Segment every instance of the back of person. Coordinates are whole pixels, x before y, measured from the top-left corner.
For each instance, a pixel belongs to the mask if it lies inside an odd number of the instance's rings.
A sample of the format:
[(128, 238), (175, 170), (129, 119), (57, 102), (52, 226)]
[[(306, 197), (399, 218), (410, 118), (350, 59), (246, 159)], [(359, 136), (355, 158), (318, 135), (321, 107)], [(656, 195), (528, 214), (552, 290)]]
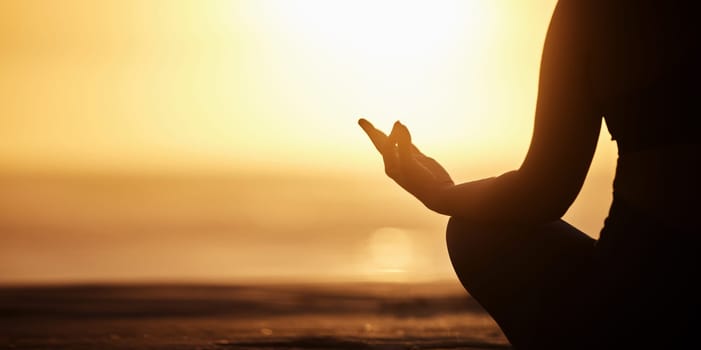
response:
[(611, 133), (618, 144), (620, 155), (677, 144), (698, 143), (700, 127), (694, 121), (701, 110), (697, 102), (699, 78), (699, 26), (696, 14), (689, 2), (680, 5), (673, 1), (629, 0), (625, 1), (595, 1), (587, 22), (591, 28), (586, 29), (591, 33), (589, 55), (590, 75), (594, 95)]
[(701, 207), (701, 177), (696, 169), (701, 159), (701, 127), (697, 120), (701, 115), (701, 105), (697, 99), (701, 78), (700, 72), (699, 22), (690, 2), (639, 0), (591, 2), (589, 17), (591, 40), (590, 59), (592, 90), (613, 139), (617, 142), (619, 157), (614, 188), (614, 209), (625, 207), (642, 215), (647, 219), (659, 222), (687, 235), (698, 236), (698, 229), (694, 220)]
[(698, 231), (693, 220), (699, 208), (701, 194), (696, 166), (701, 158), (700, 145), (701, 128), (697, 120), (701, 115), (701, 106), (697, 100), (701, 80), (699, 50), (699, 24), (689, 2), (638, 0), (637, 1), (593, 1), (589, 18), (591, 38), (590, 59), (592, 90), (613, 139), (617, 141), (619, 160), (614, 187), (614, 204), (624, 205), (640, 211), (648, 217), (664, 222), (683, 231)]
[[(613, 202), (597, 245), (599, 283), (604, 287), (602, 308), (612, 315), (601, 325), (607, 335), (620, 333), (623, 339), (639, 339), (643, 344), (648, 340), (643, 332), (655, 332), (663, 335), (654, 339), (687, 340), (695, 331), (694, 321), (700, 311), (695, 280), (699, 274), (700, 229), (695, 220), (701, 208), (701, 178), (697, 169), (701, 163), (700, 128), (697, 119), (701, 117), (701, 108), (697, 97), (701, 80), (699, 73), (699, 21), (690, 1), (591, 1), (591, 74), (592, 88), (613, 139), (617, 142), (619, 156), (614, 184)], [(640, 324), (631, 324), (630, 320), (638, 320)]]

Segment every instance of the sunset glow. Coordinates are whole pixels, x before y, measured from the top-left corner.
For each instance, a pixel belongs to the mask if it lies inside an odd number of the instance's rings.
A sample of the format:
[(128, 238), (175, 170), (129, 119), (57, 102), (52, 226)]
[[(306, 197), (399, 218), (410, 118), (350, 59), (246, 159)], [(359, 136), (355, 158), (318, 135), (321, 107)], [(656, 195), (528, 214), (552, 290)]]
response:
[(378, 273), (406, 273), (413, 263), (412, 258), (414, 257), (413, 246), (410, 236), (401, 229), (388, 227), (375, 230), (370, 238), (368, 245), (370, 259), (368, 260), (371, 272)]
[[(458, 182), (497, 174), (518, 167), (525, 154), (532, 131), (541, 48), (555, 1), (475, 0), (410, 1), (392, 0), (328, 1), (324, 0), (214, 1), (69, 0), (63, 1), (13, 0), (0, 2), (0, 239), (0, 278), (15, 281), (121, 279), (227, 279), (278, 276), (330, 279), (399, 276), (453, 278), (444, 244), (445, 217), (432, 213), (384, 177), (381, 159), (355, 122), (362, 116), (387, 131), (397, 119), (409, 127), (416, 144), (426, 153), (440, 160)], [(596, 234), (605, 214), (616, 150), (605, 131), (580, 205), (568, 212), (573, 222)]]
[[(365, 167), (375, 163), (354, 123), (361, 116), (386, 129), (399, 118), (413, 130), (418, 143), (436, 152), (451, 165), (467, 156), (480, 159), (500, 157), (511, 163), (520, 160), (530, 135), (540, 54), (545, 29), (554, 3), (550, 0), (524, 5), (502, 1), (248, 1), (174, 2), (109, 1), (97, 3), (76, 0), (50, 4), (18, 1), (3, 2), (3, 25), (0, 91), (5, 98), (0, 146), (0, 163), (10, 168), (148, 169), (249, 169), (276, 166), (338, 170), (338, 156)], [(344, 170), (354, 166), (342, 164)]]

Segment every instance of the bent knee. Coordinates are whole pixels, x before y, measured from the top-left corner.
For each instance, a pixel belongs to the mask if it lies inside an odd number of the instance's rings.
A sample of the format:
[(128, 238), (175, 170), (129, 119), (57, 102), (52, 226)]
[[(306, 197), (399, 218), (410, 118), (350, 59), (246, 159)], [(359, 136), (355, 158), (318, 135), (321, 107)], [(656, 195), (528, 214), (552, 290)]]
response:
[(446, 229), (446, 240), (449, 250), (455, 245), (462, 234), (462, 232), (467, 226), (465, 224), (463, 219), (456, 217), (450, 217)]
[(485, 229), (475, 223), (460, 217), (451, 217), (448, 222), (446, 230), (446, 242), (450, 258), (454, 262), (457, 260), (463, 260), (467, 257), (473, 255), (473, 250), (482, 250), (484, 238), (480, 238), (486, 234)]
[(490, 229), (484, 226), (463, 218), (457, 217), (450, 217), (446, 230), (446, 240), (449, 249), (463, 249), (471, 245), (478, 244), (485, 239), (481, 236), (489, 235)]
[(479, 223), (459, 217), (451, 217), (447, 225), (446, 234), (446, 241), (449, 255), (454, 267), (472, 265), (481, 265), (498, 257), (504, 254), (504, 250), (516, 243), (515, 234), (519, 230), (507, 225), (492, 225), (483, 223)]

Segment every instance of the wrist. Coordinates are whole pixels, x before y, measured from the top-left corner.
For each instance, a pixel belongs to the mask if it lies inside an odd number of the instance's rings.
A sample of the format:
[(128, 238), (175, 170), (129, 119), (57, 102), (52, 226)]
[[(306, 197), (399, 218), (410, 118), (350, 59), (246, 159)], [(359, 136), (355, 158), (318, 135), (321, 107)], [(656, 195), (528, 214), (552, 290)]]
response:
[(448, 209), (448, 193), (455, 187), (454, 183), (451, 181), (436, 185), (435, 187), (430, 190), (425, 202), (424, 203), (428, 208), (436, 212), (447, 215)]

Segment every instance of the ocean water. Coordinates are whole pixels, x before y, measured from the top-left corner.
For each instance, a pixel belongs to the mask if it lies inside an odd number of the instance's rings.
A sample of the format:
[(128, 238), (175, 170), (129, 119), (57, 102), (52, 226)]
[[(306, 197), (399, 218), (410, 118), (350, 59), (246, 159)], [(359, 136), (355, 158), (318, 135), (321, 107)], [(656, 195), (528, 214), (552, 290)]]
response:
[(509, 344), (493, 320), (455, 281), (424, 283), (267, 283), (227, 285), (201, 284), (120, 284), (41, 286), (17, 286), (0, 288), (0, 348), (23, 349), (470, 349), (509, 348)]

